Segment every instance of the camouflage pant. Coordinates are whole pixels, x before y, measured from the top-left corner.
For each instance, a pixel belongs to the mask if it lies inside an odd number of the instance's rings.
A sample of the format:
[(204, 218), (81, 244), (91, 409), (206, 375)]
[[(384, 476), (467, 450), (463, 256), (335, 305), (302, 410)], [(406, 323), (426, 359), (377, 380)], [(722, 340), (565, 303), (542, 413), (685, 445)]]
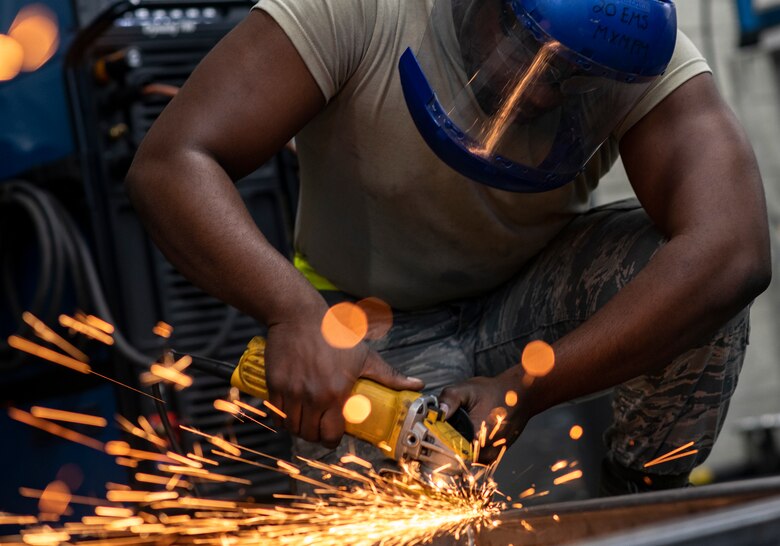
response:
[[(518, 363), (523, 347), (535, 338), (553, 342), (586, 321), (644, 267), (664, 240), (635, 200), (628, 200), (597, 208), (576, 218), (513, 279), (484, 297), (456, 302), (421, 311), (395, 313), (393, 327), (385, 337), (372, 344), (385, 360), (408, 376), (422, 378), (426, 383), (426, 392), (437, 393), (445, 386), (476, 376), (493, 376)], [(707, 457), (722, 425), (742, 364), (748, 337), (748, 309), (744, 310), (717, 331), (708, 342), (683, 354), (657, 374), (641, 376), (613, 388), (613, 420), (605, 435), (608, 459), (629, 470), (642, 471), (642, 464), (692, 440), (700, 452), (650, 469), (654, 476), (686, 474)], [(379, 449), (347, 437), (334, 452), (297, 439), (294, 448), (299, 455), (335, 462), (349, 450), (381, 466)], [(330, 294), (330, 298), (344, 298), (338, 294)]]

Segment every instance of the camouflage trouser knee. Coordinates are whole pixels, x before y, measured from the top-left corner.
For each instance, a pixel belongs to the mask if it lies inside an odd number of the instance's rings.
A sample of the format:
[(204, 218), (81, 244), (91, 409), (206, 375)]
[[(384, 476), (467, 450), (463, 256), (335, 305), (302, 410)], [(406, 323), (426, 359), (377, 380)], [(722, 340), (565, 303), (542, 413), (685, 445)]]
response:
[[(524, 346), (533, 340), (555, 341), (587, 320), (642, 269), (664, 241), (635, 199), (600, 207), (577, 217), (514, 278), (485, 297), (443, 305), (422, 312), (395, 312), (393, 327), (384, 338), (372, 343), (385, 360), (408, 376), (419, 377), (426, 382), (426, 392), (438, 393), (445, 386), (475, 376), (493, 376), (518, 363)], [(613, 421), (605, 436), (609, 459), (624, 467), (641, 471), (645, 462), (693, 440), (699, 453), (651, 468), (654, 475), (685, 474), (707, 457), (719, 432), (742, 365), (748, 334), (748, 312), (746, 308), (714, 334), (708, 342), (681, 355), (657, 374), (638, 377), (614, 388)], [(351, 450), (379, 466), (386, 465), (377, 449), (354, 439), (345, 439), (336, 450), (328, 450), (296, 439), (294, 448), (298, 455), (334, 462)]]

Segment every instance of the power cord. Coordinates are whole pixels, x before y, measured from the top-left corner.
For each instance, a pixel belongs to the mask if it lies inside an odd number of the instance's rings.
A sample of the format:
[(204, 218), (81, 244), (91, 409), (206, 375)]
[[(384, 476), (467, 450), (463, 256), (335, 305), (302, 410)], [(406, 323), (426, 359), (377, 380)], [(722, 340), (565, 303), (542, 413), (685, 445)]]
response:
[[(40, 277), (36, 283), (36, 290), (28, 310), (50, 323), (58, 307), (68, 279), (72, 280), (77, 298), (76, 305), (83, 309), (94, 309), (97, 315), (115, 325), (113, 317), (102, 289), (91, 252), (77, 225), (58, 200), (49, 192), (25, 181), (9, 181), (0, 186), (0, 209), (17, 208), (30, 217), (36, 232), (40, 253)], [(13, 231), (7, 221), (11, 214), (0, 214), (0, 263), (2, 263), (3, 293), (14, 315), (20, 318), (23, 308), (17, 296), (19, 289), (16, 285), (13, 272), (13, 247), (10, 236)], [(113, 334), (116, 348), (123, 357), (134, 366), (147, 370), (151, 359), (130, 344), (118, 329)], [(185, 456), (176, 438), (163, 401), (162, 390), (159, 385), (154, 385), (153, 392), (161, 423), (173, 450), (180, 455)], [(0, 343), (0, 352), (9, 353), (6, 362), (21, 358), (21, 353), (11, 350), (4, 338)], [(29, 327), (21, 321), (19, 333), (24, 334)]]

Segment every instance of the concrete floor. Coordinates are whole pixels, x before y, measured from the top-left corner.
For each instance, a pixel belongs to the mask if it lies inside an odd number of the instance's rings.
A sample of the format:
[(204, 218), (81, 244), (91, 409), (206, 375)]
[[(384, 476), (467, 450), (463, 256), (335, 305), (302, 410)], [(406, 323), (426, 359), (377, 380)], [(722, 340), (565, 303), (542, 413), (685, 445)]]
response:
[[(708, 58), (722, 94), (744, 125), (756, 152), (766, 191), (772, 240), (774, 279), (768, 290), (755, 301), (752, 310), (751, 340), (742, 374), (722, 434), (705, 466), (718, 473), (744, 461), (745, 451), (738, 428), (741, 419), (769, 413), (780, 413), (780, 361), (777, 357), (780, 334), (780, 237), (780, 29), (764, 35), (759, 46), (738, 48), (738, 23), (733, 0), (680, 0), (677, 4), (679, 26)], [(606, 177), (596, 195), (596, 200), (601, 203), (633, 195), (622, 166), (618, 166)], [(757, 7), (779, 5), (778, 0), (753, 0)], [(703, 16), (702, 9), (710, 7), (711, 17)]]

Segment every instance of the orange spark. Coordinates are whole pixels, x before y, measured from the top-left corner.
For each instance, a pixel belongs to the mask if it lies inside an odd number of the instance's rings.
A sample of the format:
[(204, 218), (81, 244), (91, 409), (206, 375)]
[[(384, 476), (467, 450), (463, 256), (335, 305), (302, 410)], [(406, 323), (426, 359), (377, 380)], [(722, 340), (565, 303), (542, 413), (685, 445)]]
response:
[(685, 456), (691, 455), (698, 452), (698, 450), (693, 450), (682, 455), (675, 455), (684, 450), (694, 445), (693, 440), (656, 458), (652, 460), (644, 465), (645, 468), (651, 466), (665, 462), (671, 460)]
[(152, 364), (150, 371), (153, 375), (175, 384), (179, 388), (186, 388), (191, 386), (193, 382), (192, 377), (181, 373), (172, 368), (171, 368), (157, 364)]
[(24, 543), (33, 546), (55, 546), (69, 540), (71, 535), (65, 531), (55, 531), (45, 525), (44, 527), (33, 530), (22, 532), (22, 539)]
[(175, 474), (170, 477), (165, 485), (165, 489), (169, 491), (174, 489), (180, 482), (182, 487), (187, 487), (188, 484), (184, 485), (188, 482), (181, 481), (181, 474)]
[(496, 423), (494, 427), (488, 437), (489, 440), (492, 440), (497, 433), (501, 426), (505, 417), (505, 414), (497, 413), (495, 419), (496, 417)]
[(174, 452), (169, 451), (165, 454), (169, 457), (181, 463), (194, 468), (201, 468), (204, 466), (200, 462), (192, 460), (188, 458), (178, 454)]
[(551, 466), (550, 468), (552, 472), (557, 472), (557, 471), (567, 467), (568, 466), (568, 462), (564, 460), (560, 460)]
[(267, 413), (260, 410), (249, 404), (245, 403), (237, 399), (232, 402), (244, 410), (249, 411), (258, 415), (261, 417), (267, 417)]
[(126, 491), (118, 490), (114, 490), (110, 491), (107, 491), (106, 497), (109, 501), (116, 502), (150, 502), (169, 499), (175, 499), (179, 497), (178, 492), (172, 491), (164, 491), (158, 492), (131, 490)]
[(90, 314), (85, 316), (83, 320), (88, 324), (92, 326), (101, 330), (107, 334), (113, 334), (115, 330), (114, 326), (100, 318)]
[(340, 462), (343, 464), (354, 463), (364, 467), (364, 468), (371, 469), (373, 468), (373, 465), (369, 462), (355, 455), (349, 454), (341, 457)]
[(231, 443), (218, 436), (209, 438), (209, 441), (213, 444), (229, 453), (237, 456), (241, 456), (241, 450)]
[(130, 517), (134, 514), (133, 510), (126, 508), (115, 507), (107, 506), (99, 506), (94, 509), (96, 515), (100, 516), (113, 517)]
[[(192, 364), (192, 357), (189, 355), (183, 355), (180, 359), (173, 363), (170, 367), (175, 370), (181, 372)], [(235, 389), (237, 391), (234, 386), (231, 390)]]
[(519, 498), (525, 498), (535, 494), (535, 487), (531, 487), (527, 489), (520, 493)]
[(99, 427), (106, 427), (107, 421), (102, 417), (48, 408), (33, 406), (30, 411), (33, 416), (41, 418), (87, 425)]
[[(476, 439), (480, 448), (484, 448), (485, 444), (486, 444), (487, 434), (486, 421), (481, 421), (480, 428), (477, 434), (477, 438)], [(475, 454), (475, 458), (477, 458), (476, 456)]]
[(240, 413), (239, 406), (231, 402), (225, 401), (227, 400), (218, 399), (213, 402), (214, 409), (235, 415)]
[(665, 463), (673, 460), (689, 456), (696, 454), (700, 450), (696, 449), (674, 455), (672, 456), (666, 457), (661, 460), (657, 460), (649, 462), (644, 465), (645, 468), (659, 464)]
[(442, 472), (443, 471), (452, 467), (452, 463), (447, 463), (445, 464), (440, 466), (432, 471), (432, 474), (437, 474)]
[(210, 499), (205, 499), (189, 497), (185, 497), (180, 499), (179, 503), (184, 507), (191, 508), (205, 508), (228, 509), (234, 509), (237, 507), (237, 503), (232, 501), (225, 501)]
[(138, 459), (169, 463), (177, 462), (175, 459), (158, 453), (135, 449), (132, 449), (129, 444), (123, 441), (110, 441), (105, 446), (105, 452), (110, 455), (115, 456), (131, 457), (137, 459)]
[(263, 403), (266, 407), (278, 415), (282, 418), (287, 418), (287, 414), (267, 400), (264, 400)]
[(558, 477), (553, 480), (554, 485), (559, 485), (571, 481), (581, 478), (584, 473), (580, 470), (576, 470)]
[(91, 370), (90, 366), (85, 363), (47, 348), (28, 340), (12, 334), (7, 340), (9, 345), (16, 349), (27, 353), (85, 374), (88, 374)]
[(517, 404), (518, 400), (518, 395), (516, 391), (510, 390), (505, 394), (505, 402), (508, 407), (513, 407)]
[[(137, 481), (145, 483), (150, 483), (160, 485), (168, 485), (171, 481), (173, 477), (163, 476), (159, 476), (140, 472), (136, 472), (134, 476)], [(173, 476), (175, 477), (179, 475)]]
[(144, 438), (157, 446), (165, 448), (167, 446), (167, 442), (158, 436), (151, 424), (145, 416), (141, 415), (138, 418), (138, 422), (141, 427), (145, 433)]
[(202, 463), (210, 464), (216, 466), (219, 464), (218, 462), (198, 455), (193, 453), (189, 453), (188, 452), (187, 457), (193, 460), (195, 460)]
[(118, 465), (132, 468), (136, 468), (138, 465), (138, 461), (124, 457), (117, 457), (116, 456), (115, 461)]
[(485, 155), (492, 154), (499, 141), (516, 116), (517, 106), (525, 95), (525, 92), (543, 72), (549, 59), (555, 55), (560, 45), (558, 41), (550, 41), (540, 48), (530, 66), (525, 72), (521, 73), (511, 92), (501, 106), (486, 131), (484, 148), (478, 151)]
[(170, 325), (162, 321), (160, 321), (153, 327), (152, 331), (154, 334), (167, 339), (172, 335), (173, 329)]
[(59, 321), (62, 326), (82, 334), (90, 338), (101, 342), (107, 345), (114, 345), (114, 339), (103, 331), (98, 328), (77, 320), (65, 314), (61, 314), (59, 317)]
[(160, 471), (167, 472), (173, 474), (180, 474), (203, 479), (219, 482), (229, 482), (238, 483), (246, 485), (251, 485), (250, 481), (245, 479), (213, 473), (203, 469), (199, 469), (186, 466), (178, 466), (161, 464), (158, 467)]
[(330, 307), (321, 321), (321, 332), (326, 342), (334, 348), (343, 349), (349, 349), (354, 347), (364, 339), (368, 331), (368, 319), (364, 310), (351, 302), (342, 302)]
[(135, 526), (144, 524), (144, 520), (139, 517), (135, 516), (133, 517), (116, 519), (105, 524), (105, 530), (128, 530), (131, 526)]
[(85, 363), (89, 361), (88, 356), (59, 335), (31, 313), (26, 311), (22, 315), (24, 322), (31, 326), (38, 337), (46, 341), (54, 344), (74, 358)]
[(39, 418), (31, 414), (17, 408), (12, 407), (8, 409), (8, 415), (13, 419), (45, 431), (49, 433), (94, 449), (102, 451), (104, 446), (103, 443), (84, 435), (61, 426)]
[(139, 394), (144, 396), (164, 403), (164, 401), (158, 398), (147, 393), (129, 386), (117, 380), (94, 371), (95, 370), (90, 370), (90, 373), (124, 388), (131, 390)]
[(159, 447), (165, 449), (167, 448), (167, 442), (158, 436), (156, 434), (146, 418), (142, 416), (138, 417), (139, 422), (144, 428), (142, 429), (136, 426), (131, 422), (122, 416), (117, 414), (115, 418), (121, 428), (137, 437), (142, 438)]
[(24, 525), (35, 524), (39, 522), (35, 516), (22, 516), (16, 515), (0, 512), (0, 525)]
[(296, 467), (282, 460), (277, 460), (276, 462), (278, 466), (286, 470), (291, 473), (295, 474), (299, 474), (300, 470)]

